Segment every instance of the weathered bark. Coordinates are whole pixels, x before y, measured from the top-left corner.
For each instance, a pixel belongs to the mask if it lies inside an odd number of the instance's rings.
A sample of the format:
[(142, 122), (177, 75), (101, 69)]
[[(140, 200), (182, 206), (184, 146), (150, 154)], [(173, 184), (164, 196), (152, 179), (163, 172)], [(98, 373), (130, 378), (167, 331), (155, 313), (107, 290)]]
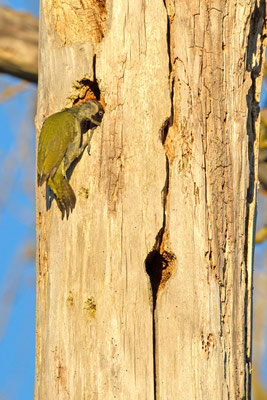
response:
[(265, 1), (255, 1), (236, 6), (234, 2), (197, 2), (180, 2), (175, 9), (167, 5), (170, 30), (170, 56), (173, 79), (173, 122), (166, 139), (165, 146), (169, 162), (169, 184), (166, 221), (167, 245), (177, 257), (176, 271), (158, 300), (156, 314), (157, 337), (158, 391), (160, 399), (188, 398), (219, 399), (239, 399), (250, 398), (251, 354), (251, 309), (253, 226), (257, 177), (257, 161), (259, 109), (259, 100), (261, 80), (261, 69), (264, 53), (262, 44), (265, 12)]
[(62, 220), (54, 200), (48, 210), (45, 189), (37, 190), (37, 242), (38, 246), (37, 313), (36, 399), (230, 399), (250, 398), (251, 340), (251, 301), (253, 226), (257, 174), (256, 165), (258, 109), (263, 49), (262, 39), (265, 2), (237, 5), (233, 2), (169, 2), (140, 0), (132, 2), (77, 0), (74, 8), (68, 0), (54, 2), (42, 0), (40, 10), (40, 51), (38, 113), (36, 123), (38, 132), (45, 117), (76, 101), (83, 90), (81, 84), (87, 80), (97, 80), (106, 105), (106, 111), (101, 127), (95, 131), (91, 145), (91, 156), (84, 154), (72, 173), (71, 183), (77, 196), (76, 208), (68, 220)]
[(0, 72), (7, 73), (31, 82), (37, 82), (38, 76), (38, 20), (31, 15), (27, 13), (18, 12), (0, 5)]

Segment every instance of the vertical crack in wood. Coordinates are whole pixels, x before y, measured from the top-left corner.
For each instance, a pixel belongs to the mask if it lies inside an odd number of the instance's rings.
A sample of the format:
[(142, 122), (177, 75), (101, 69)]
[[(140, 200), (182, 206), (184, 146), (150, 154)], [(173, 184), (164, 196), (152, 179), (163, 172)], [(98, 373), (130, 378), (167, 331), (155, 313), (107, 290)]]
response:
[(155, 316), (158, 294), (164, 288), (167, 282), (174, 272), (176, 257), (174, 253), (170, 249), (169, 240), (166, 217), (167, 217), (169, 187), (170, 171), (170, 165), (168, 153), (165, 144), (169, 131), (170, 126), (173, 124), (173, 104), (174, 90), (173, 67), (171, 52), (171, 27), (172, 19), (165, 1), (163, 0), (164, 6), (166, 10), (167, 20), (167, 33), (166, 37), (167, 43), (167, 48), (169, 60), (169, 69), (170, 91), (171, 104), (170, 115), (166, 120), (160, 131), (161, 140), (166, 154), (166, 177), (165, 184), (162, 191), (163, 215), (163, 219), (162, 226), (157, 235), (155, 241), (153, 248), (147, 256), (145, 261), (146, 271), (150, 278), (152, 293), (152, 300), (153, 306), (152, 310), (153, 326), (153, 364), (154, 386), (154, 400), (158, 400), (158, 377), (157, 354), (157, 336), (156, 315)]
[[(154, 381), (154, 400), (157, 400), (157, 384), (158, 376), (156, 342), (156, 324), (155, 313), (158, 294), (165, 286), (167, 282), (174, 272), (176, 257), (174, 253), (169, 250), (168, 238), (168, 234), (166, 226), (167, 204), (169, 189), (169, 160), (166, 152), (166, 178), (164, 187), (162, 191), (163, 197), (163, 220), (162, 227), (159, 231), (156, 237), (155, 243), (152, 250), (148, 255), (145, 261), (146, 271), (150, 278), (152, 292), (153, 310), (152, 308), (153, 328), (153, 359)], [(162, 144), (164, 145), (170, 124), (170, 118), (165, 123), (161, 131)]]
[(159, 292), (165, 287), (166, 283), (169, 279), (173, 273), (176, 259), (174, 253), (162, 249), (164, 245), (164, 234), (165, 224), (159, 232), (157, 236), (156, 241), (154, 248), (148, 255), (145, 261), (146, 271), (150, 278), (152, 293), (153, 306), (152, 310), (153, 336), (153, 363), (154, 385), (154, 400), (157, 400), (157, 385), (158, 377), (157, 358), (156, 343), (157, 345), (156, 330), (156, 320), (155, 315), (157, 299)]

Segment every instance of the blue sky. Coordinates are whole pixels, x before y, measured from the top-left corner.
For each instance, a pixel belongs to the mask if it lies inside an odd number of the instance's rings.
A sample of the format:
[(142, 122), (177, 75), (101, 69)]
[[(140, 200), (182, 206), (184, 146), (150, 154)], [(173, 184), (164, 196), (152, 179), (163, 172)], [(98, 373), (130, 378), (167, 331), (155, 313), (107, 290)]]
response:
[[(34, 175), (35, 133), (33, 121), (36, 90), (35, 85), (29, 83), (22, 92), (0, 104), (0, 131), (1, 135), (0, 150), (0, 183), (7, 177), (7, 184), (3, 189), (5, 194), (9, 191), (5, 188), (10, 185), (11, 189), (10, 194), (5, 202), (5, 206), (1, 208), (1, 192), (0, 196), (0, 248), (1, 256), (0, 279), (0, 400), (25, 400), (33, 399), (34, 385), (35, 319), (35, 265), (24, 252), (29, 242), (32, 247), (35, 236), (34, 220), (35, 216), (34, 205)], [(0, 0), (1, 5), (9, 6), (18, 10), (30, 12), (36, 16), (38, 15), (38, 0)], [(18, 85), (21, 80), (0, 74), (0, 95), (5, 88), (11, 85)], [(255, 268), (262, 268), (267, 248), (266, 243), (257, 247)], [(21, 147), (20, 143), (21, 137), (25, 137), (30, 149), (26, 164), (20, 153)], [(262, 376), (267, 383), (267, 369), (262, 367)], [(16, 164), (11, 174), (8, 169), (10, 163)], [(267, 361), (263, 358), (264, 366)], [(24, 189), (27, 182), (27, 190)]]
[(39, 1), (37, 0), (0, 0), (0, 5), (9, 7), (13, 8), (17, 10), (29, 12), (38, 17), (39, 7)]
[[(27, 108), (32, 102), (34, 90), (33, 85), (28, 85), (28, 89), (12, 98), (0, 106), (1, 135), (0, 154), (2, 154), (0, 165), (0, 181), (11, 180), (11, 190), (0, 210), (0, 246), (1, 258), (0, 281), (0, 369), (0, 399), (33, 399), (34, 366), (35, 322), (35, 265), (25, 253), (27, 247), (31, 248), (34, 240), (34, 200), (30, 185), (26, 192), (24, 188), (25, 180), (31, 181), (32, 189), (34, 182), (34, 163), (25, 167), (20, 155), (19, 144), (19, 135), (23, 135), (23, 124), (29, 130), (32, 140), (32, 154), (34, 154), (34, 132), (32, 116)], [(14, 85), (19, 81), (5, 76), (0, 76), (0, 93), (3, 85)], [(10, 172), (8, 166), (11, 158)], [(13, 124), (10, 123), (10, 118), (13, 118)], [(11, 109), (13, 116), (9, 116)]]
[[(34, 158), (35, 134), (33, 121), (36, 87), (29, 83), (21, 92), (0, 104), (0, 132), (1, 136), (0, 149), (0, 182), (2, 186), (3, 196), (0, 192), (0, 251), (1, 255), (0, 274), (0, 400), (25, 400), (33, 399), (34, 388), (35, 338), (35, 265), (27, 253), (27, 248), (32, 249), (32, 245), (35, 239), (34, 213)], [(1, 0), (0, 4), (38, 15), (38, 0)], [(20, 84), (21, 80), (0, 74), (0, 96), (7, 87)], [(28, 154), (23, 154), (22, 140), (31, 148)]]

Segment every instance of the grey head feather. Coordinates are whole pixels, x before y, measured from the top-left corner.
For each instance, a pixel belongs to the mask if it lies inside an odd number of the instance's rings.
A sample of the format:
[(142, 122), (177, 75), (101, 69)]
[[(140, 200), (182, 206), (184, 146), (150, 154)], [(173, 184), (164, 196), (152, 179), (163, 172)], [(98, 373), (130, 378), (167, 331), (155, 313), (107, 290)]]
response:
[(88, 101), (79, 105), (66, 110), (67, 111), (71, 113), (78, 119), (80, 123), (86, 120), (88, 120), (96, 125), (100, 125), (102, 119), (104, 114), (104, 110), (102, 106), (99, 102), (92, 100), (88, 100)]

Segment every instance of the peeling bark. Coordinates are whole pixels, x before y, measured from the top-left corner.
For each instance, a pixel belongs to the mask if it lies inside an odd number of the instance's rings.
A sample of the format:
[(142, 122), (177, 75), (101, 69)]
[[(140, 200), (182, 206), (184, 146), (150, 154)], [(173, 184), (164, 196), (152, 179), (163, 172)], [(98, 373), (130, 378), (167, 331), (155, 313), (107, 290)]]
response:
[[(177, 262), (175, 273), (158, 299), (156, 310), (156, 350), (158, 387), (157, 398), (170, 398), (241, 399), (250, 398), (251, 372), (251, 329), (253, 242), (254, 213), (256, 201), (259, 100), (264, 50), (265, 26), (265, 1), (238, 6), (239, 14), (233, 3), (218, 2), (211, 5), (207, 2), (179, 3), (179, 7), (172, 2), (166, 2), (169, 28), (169, 48), (173, 106), (172, 120), (166, 137), (165, 146), (169, 161), (169, 190), (167, 203), (166, 235), (169, 240), (168, 247), (176, 254)], [(166, 348), (170, 348), (170, 342), (174, 351), (166, 357)]]

